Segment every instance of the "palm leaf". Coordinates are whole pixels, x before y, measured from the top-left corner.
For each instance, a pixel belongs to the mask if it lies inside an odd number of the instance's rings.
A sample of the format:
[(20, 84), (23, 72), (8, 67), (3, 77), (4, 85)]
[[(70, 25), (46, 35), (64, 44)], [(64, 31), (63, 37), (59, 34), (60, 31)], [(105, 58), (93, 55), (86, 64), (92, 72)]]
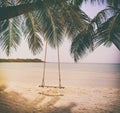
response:
[(64, 31), (65, 30), (69, 37), (73, 37), (73, 38), (80, 32), (86, 29), (87, 29), (88, 25), (89, 21), (90, 23), (90, 18), (81, 10), (66, 2), (62, 0), (59, 1), (59, 2), (55, 0), (50, 1), (44, 0), (40, 7), (38, 12), (39, 12), (39, 18), (38, 16), (39, 23), (38, 21), (41, 30), (40, 30), (43, 37), (47, 38), (46, 39), (52, 47), (56, 47), (58, 42), (59, 45), (62, 41), (62, 39)]
[(93, 18), (91, 23), (95, 23), (97, 26), (97, 27), (101, 26), (101, 24), (105, 22), (110, 18), (116, 14), (117, 10), (113, 7), (109, 6), (108, 8), (102, 10), (98, 13), (97, 14), (94, 18)]
[[(7, 55), (11, 55), (10, 54), (13, 48), (16, 49), (20, 42), (21, 32), (19, 28), (20, 28), (20, 17), (17, 17), (12, 19), (1, 21), (0, 22), (0, 44), (1, 48), (5, 51)], [(18, 3), (18, 0), (14, 1), (14, 4), (13, 1), (2, 0), (0, 3), (1, 7), (4, 7), (11, 6)]]
[(19, 20), (18, 22), (19, 19), (18, 18), (14, 18), (14, 19), (5, 20), (2, 24), (2, 29), (1, 27), (2, 31), (2, 32), (0, 36), (0, 44), (1, 48), (5, 51), (7, 55), (10, 55), (12, 48), (16, 49), (19, 44), (20, 44), (20, 40), (21, 34), (18, 27), (19, 25)]
[(120, 51), (120, 11), (118, 10), (113, 16), (109, 18), (104, 22), (100, 24), (99, 25), (96, 31), (94, 32), (96, 32), (95, 35), (96, 47), (97, 47), (102, 44), (104, 44), (106, 46), (111, 46), (111, 44), (114, 44)]
[[(39, 28), (42, 35), (45, 39), (51, 46), (51, 47), (55, 47), (62, 42), (63, 29), (63, 25), (62, 24), (64, 23), (61, 23), (61, 18), (59, 16), (57, 11), (59, 10), (56, 8), (60, 7), (59, 4), (60, 6), (59, 2), (55, 4), (49, 3), (50, 2), (46, 0), (45, 2), (44, 0), (40, 7), (38, 12), (37, 13), (38, 16), (36, 16), (38, 20), (37, 23), (38, 21)], [(54, 0), (50, 1), (53, 2), (54, 2)]]
[(28, 40), (28, 44), (29, 48), (34, 55), (41, 52), (42, 48), (42, 42), (40, 38), (40, 34), (38, 32), (38, 24), (36, 23), (36, 19), (34, 18), (37, 18), (33, 16), (35, 12), (31, 13), (29, 13), (27, 14), (25, 20), (26, 18), (26, 27), (25, 25), (23, 30), (25, 34), (24, 34), (26, 39)]
[(87, 54), (89, 50), (89, 53), (91, 50), (92, 52), (94, 47), (92, 46), (94, 46), (93, 43), (93, 31), (92, 27), (89, 27), (89, 30), (85, 31), (82, 32), (77, 35), (73, 40), (71, 46), (71, 54), (73, 57), (75, 62), (77, 62), (81, 57), (82, 59), (83, 55)]
[(96, 46), (98, 46), (102, 44), (107, 45), (105, 46), (110, 46), (112, 43), (116, 45), (115, 46), (120, 50), (120, 13), (119, 13), (114, 17), (110, 18), (108, 21), (101, 25), (97, 31), (95, 38), (96, 38), (96, 43), (97, 41)]
[(113, 7), (118, 9), (119, 7), (120, 9), (120, 0), (107, 0), (107, 4), (110, 6), (114, 6)]
[(62, 10), (64, 10), (63, 13), (64, 17), (63, 15), (64, 21), (64, 22), (67, 34), (68, 34), (68, 36), (73, 38), (76, 37), (76, 36), (78, 33), (83, 31), (88, 28), (88, 24), (90, 21), (90, 19), (82, 10), (71, 5), (69, 5)]

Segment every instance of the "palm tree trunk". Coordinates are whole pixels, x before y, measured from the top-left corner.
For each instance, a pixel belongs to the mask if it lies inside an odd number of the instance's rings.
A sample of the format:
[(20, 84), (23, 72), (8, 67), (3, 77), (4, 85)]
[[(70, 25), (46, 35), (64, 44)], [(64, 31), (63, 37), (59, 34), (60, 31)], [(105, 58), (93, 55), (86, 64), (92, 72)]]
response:
[(47, 42), (46, 40), (45, 51), (44, 62), (43, 75), (42, 79), (42, 83), (41, 87), (44, 87), (45, 85), (45, 77), (46, 65), (46, 61), (47, 49)]
[(2, 7), (0, 7), (0, 21), (7, 19), (14, 18), (12, 17), (18, 16), (22, 14), (27, 13), (34, 10), (38, 8), (40, 3), (36, 2), (37, 3), (31, 3), (14, 6)]
[(61, 88), (61, 75), (60, 70), (61, 72), (60, 68), (61, 70), (60, 65), (60, 60), (59, 49), (59, 45), (57, 43), (58, 55), (58, 68), (59, 80), (59, 88)]

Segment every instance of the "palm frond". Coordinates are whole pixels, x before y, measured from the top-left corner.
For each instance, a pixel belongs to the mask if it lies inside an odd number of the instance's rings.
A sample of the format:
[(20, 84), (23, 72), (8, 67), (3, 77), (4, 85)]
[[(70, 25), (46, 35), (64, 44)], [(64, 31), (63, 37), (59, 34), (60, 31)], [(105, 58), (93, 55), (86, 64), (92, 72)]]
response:
[(114, 7), (109, 6), (108, 8), (102, 10), (98, 13), (97, 14), (94, 18), (93, 18), (91, 23), (95, 23), (99, 29), (99, 26), (101, 26), (101, 24), (105, 23), (108, 19), (115, 15), (117, 11)]
[[(62, 26), (63, 22), (61, 25), (61, 18), (58, 13), (59, 13), (58, 9), (56, 8), (60, 7), (59, 4), (60, 6), (59, 2), (55, 4), (49, 3), (49, 0), (48, 2), (47, 0), (43, 2), (40, 7), (38, 12), (37, 13), (38, 16), (35, 17), (38, 19), (38, 23), (40, 31), (42, 35), (45, 39), (51, 46), (51, 47), (55, 47), (54, 48), (62, 42), (63, 28), (63, 24)], [(50, 2), (54, 2), (54, 0), (50, 1)]]
[(118, 9), (119, 7), (120, 9), (120, 0), (107, 0), (107, 2), (108, 6), (112, 6)]
[(88, 29), (90, 30), (84, 31), (83, 32), (78, 34), (76, 37), (76, 38), (73, 39), (71, 46), (71, 54), (73, 57), (75, 62), (77, 62), (81, 57), (82, 59), (83, 55), (87, 54), (88, 50), (89, 52), (92, 51), (93, 51), (93, 45), (94, 47), (93, 42), (92, 29)]
[(33, 16), (34, 12), (32, 14), (31, 12), (27, 14), (25, 20), (26, 18), (26, 25), (23, 31), (24, 31), (25, 38), (28, 40), (28, 44), (29, 48), (34, 55), (41, 52), (43, 43), (42, 42), (40, 38), (40, 34), (38, 32), (38, 24), (36, 23), (36, 19), (34, 18), (37, 18)]
[(21, 34), (19, 30), (19, 26), (18, 28), (19, 24), (19, 20), (18, 22), (19, 19), (18, 18), (14, 18), (14, 19), (5, 20), (2, 24), (1, 28), (0, 43), (1, 48), (5, 51), (7, 55), (10, 55), (12, 48), (16, 49), (19, 44), (20, 44), (20, 40)]
[(80, 32), (86, 29), (87, 29), (88, 25), (89, 21), (90, 23), (90, 18), (81, 10), (68, 3), (63, 0), (58, 0), (60, 1), (55, 0), (47, 1), (49, 0), (44, 0), (40, 7), (37, 15), (39, 15), (38, 17), (40, 30), (43, 37), (45, 37), (48, 42), (49, 42), (52, 47), (56, 47), (58, 42), (59, 45), (62, 41), (62, 39), (64, 31), (65, 30), (69, 37), (73, 37), (73, 38)]
[(71, 0), (71, 4), (76, 7), (78, 7), (82, 5), (84, 0)]
[[(5, 51), (7, 55), (11, 55), (10, 54), (13, 48), (16, 49), (19, 44), (20, 44), (21, 32), (19, 28), (20, 28), (20, 17), (15, 17), (17, 18), (13, 18), (8, 20), (9, 19), (2, 21), (0, 21), (0, 45), (3, 50), (4, 51)], [(14, 0), (14, 2), (10, 0), (3, 0), (0, 2), (0, 6), (3, 7), (11, 6), (19, 3), (17, 2), (20, 0)]]
[(109, 45), (114, 44), (120, 51), (120, 12), (119, 10), (116, 14), (105, 22), (100, 25), (96, 32), (95, 37), (96, 42), (96, 46), (98, 46), (102, 44), (104, 44), (106, 46), (111, 46)]
[(10, 2), (7, 0), (1, 0), (0, 3), (0, 7), (5, 7), (13, 5), (10, 3), (12, 2)]
[(119, 34), (120, 30), (119, 31), (120, 27), (120, 9), (117, 9), (113, 7), (108, 7), (108, 8), (103, 10), (97, 14), (97, 16), (92, 20), (92, 24), (93, 23), (97, 25), (97, 28), (93, 30), (95, 30), (95, 35), (94, 33), (96, 43), (96, 47), (97, 47), (102, 44), (104, 44), (106, 46), (112, 46), (110, 45), (115, 44), (118, 49), (120, 49), (120, 40), (119, 42), (120, 38), (119, 39), (120, 35), (120, 32)]
[(57, 45), (61, 44), (62, 40), (63, 32), (63, 27), (59, 21), (58, 19), (57, 21), (57, 17), (53, 14), (51, 13), (53, 12), (47, 12), (49, 13), (49, 17), (48, 22), (49, 20), (49, 26), (45, 34), (45, 38), (46, 36), (49, 43), (52, 47), (56, 47)]
[(91, 19), (80, 9), (72, 6), (70, 5), (68, 5), (64, 10), (63, 16), (64, 15), (63, 17), (65, 22), (64, 21), (65, 25), (66, 31), (69, 37), (74, 37), (72, 38), (76, 37), (77, 34), (87, 29), (88, 29), (88, 23), (89, 23)]

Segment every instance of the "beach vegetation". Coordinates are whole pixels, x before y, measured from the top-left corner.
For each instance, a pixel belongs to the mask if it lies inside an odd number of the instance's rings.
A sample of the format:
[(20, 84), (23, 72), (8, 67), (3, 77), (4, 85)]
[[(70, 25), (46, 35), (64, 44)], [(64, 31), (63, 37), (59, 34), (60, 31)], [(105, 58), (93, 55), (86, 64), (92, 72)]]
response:
[(28, 59), (19, 58), (15, 59), (9, 59), (11, 58), (7, 59), (0, 59), (0, 62), (44, 62), (40, 59), (35, 58), (37, 59), (30, 59), (26, 58)]

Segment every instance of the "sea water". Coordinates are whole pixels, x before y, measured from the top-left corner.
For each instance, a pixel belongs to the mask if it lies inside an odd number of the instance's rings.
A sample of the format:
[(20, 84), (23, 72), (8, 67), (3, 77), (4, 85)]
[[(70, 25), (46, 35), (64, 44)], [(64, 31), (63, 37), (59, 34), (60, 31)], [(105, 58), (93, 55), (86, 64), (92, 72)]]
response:
[[(61, 63), (60, 70), (61, 82), (62, 86), (71, 87), (120, 87), (120, 64), (84, 64), (76, 63), (78, 64), (72, 63)], [(28, 85), (41, 85), (41, 83), (43, 75), (43, 70), (44, 64), (42, 63), (0, 63), (0, 72), (5, 75), (6, 79), (7, 77), (8, 82), (13, 82), (20, 83)], [(59, 77), (58, 64), (56, 63), (46, 63), (45, 76), (45, 85), (49, 86), (58, 86), (59, 84)]]

